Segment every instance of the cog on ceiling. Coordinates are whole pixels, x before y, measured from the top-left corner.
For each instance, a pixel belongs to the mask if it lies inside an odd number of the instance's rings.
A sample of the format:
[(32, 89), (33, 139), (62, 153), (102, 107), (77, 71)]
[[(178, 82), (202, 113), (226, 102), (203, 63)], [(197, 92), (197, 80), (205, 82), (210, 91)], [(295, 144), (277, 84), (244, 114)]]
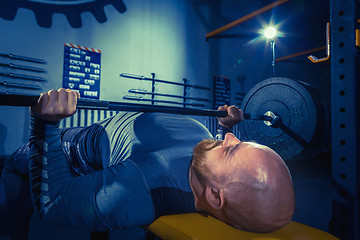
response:
[(122, 0), (0, 0), (0, 18), (13, 21), (19, 8), (24, 8), (32, 10), (35, 14), (36, 20), (39, 26), (47, 28), (51, 27), (52, 23), (52, 14), (57, 13), (64, 14), (72, 28), (82, 28), (81, 12), (91, 12), (99, 23), (103, 23), (107, 21), (107, 18), (104, 9), (105, 5), (113, 5), (114, 8), (121, 13), (126, 12), (126, 6)]

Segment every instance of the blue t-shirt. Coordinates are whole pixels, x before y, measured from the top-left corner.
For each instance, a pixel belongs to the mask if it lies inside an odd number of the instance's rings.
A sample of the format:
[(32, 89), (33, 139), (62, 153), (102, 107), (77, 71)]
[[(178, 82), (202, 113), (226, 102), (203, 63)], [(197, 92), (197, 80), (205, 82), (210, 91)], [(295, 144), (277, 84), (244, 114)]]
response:
[(191, 212), (195, 211), (193, 195), (190, 188), (188, 174), (194, 146), (203, 139), (212, 138), (208, 130), (198, 122), (193, 119), (183, 116), (158, 113), (147, 113), (121, 112), (115, 116), (84, 128), (76, 128), (66, 129), (60, 132), (57, 125), (47, 123), (37, 120), (32, 122), (32, 155), (31, 166), (33, 170), (30, 174), (35, 204), (40, 216), (57, 225), (74, 226), (90, 230), (102, 230), (124, 228), (149, 224), (161, 215)]

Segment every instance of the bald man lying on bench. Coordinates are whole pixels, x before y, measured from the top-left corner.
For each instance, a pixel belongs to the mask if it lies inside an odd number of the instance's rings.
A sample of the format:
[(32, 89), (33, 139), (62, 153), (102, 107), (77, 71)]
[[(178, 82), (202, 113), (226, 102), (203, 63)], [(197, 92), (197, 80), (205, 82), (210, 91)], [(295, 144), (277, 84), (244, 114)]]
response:
[[(243, 120), (243, 112), (234, 106), (223, 106), (218, 109), (228, 111), (228, 117), (218, 119), (224, 140), (215, 140), (206, 128), (198, 122), (185, 116), (155, 113), (121, 112), (112, 117), (86, 127), (59, 129), (59, 121), (75, 113), (78, 93), (70, 90), (60, 89), (42, 93), (36, 106), (32, 107), (31, 132), (30, 143), (17, 150), (7, 161), (0, 181), (1, 217), (0, 231), (14, 237), (25, 233), (32, 211), (31, 201), (41, 219), (55, 226), (70, 226), (91, 231), (101, 231), (147, 225), (163, 215), (196, 212), (205, 212), (238, 229), (256, 232), (270, 232), (282, 227), (290, 221), (294, 211), (295, 201), (292, 180), (287, 167), (281, 157), (268, 147), (252, 142), (243, 142), (230, 133), (225, 133), (234, 125)], [(18, 216), (22, 216), (20, 222)]]

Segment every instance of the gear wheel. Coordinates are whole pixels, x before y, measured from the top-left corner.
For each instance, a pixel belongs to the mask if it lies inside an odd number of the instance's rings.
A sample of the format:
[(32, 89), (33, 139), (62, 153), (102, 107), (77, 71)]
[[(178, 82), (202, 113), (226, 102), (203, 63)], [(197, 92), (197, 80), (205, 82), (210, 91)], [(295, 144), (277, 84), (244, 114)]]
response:
[(104, 11), (104, 7), (110, 4), (121, 13), (126, 12), (126, 6), (122, 0), (0, 0), (0, 17), (7, 20), (12, 20), (14, 19), (19, 8), (26, 8), (32, 10), (36, 16), (36, 20), (39, 26), (47, 28), (51, 27), (52, 23), (52, 15), (55, 13), (60, 13), (65, 15), (71, 27), (76, 28), (82, 27), (81, 12), (91, 12), (99, 23), (103, 23), (108, 20)]

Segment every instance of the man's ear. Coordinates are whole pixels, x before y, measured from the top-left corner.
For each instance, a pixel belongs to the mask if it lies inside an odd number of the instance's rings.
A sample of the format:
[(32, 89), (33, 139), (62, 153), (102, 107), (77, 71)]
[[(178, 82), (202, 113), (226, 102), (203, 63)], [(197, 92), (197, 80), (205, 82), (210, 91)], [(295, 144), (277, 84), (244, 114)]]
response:
[(216, 187), (206, 186), (205, 189), (205, 198), (208, 203), (213, 209), (217, 209), (218, 210), (222, 208), (224, 204), (225, 201), (223, 191), (220, 189)]

